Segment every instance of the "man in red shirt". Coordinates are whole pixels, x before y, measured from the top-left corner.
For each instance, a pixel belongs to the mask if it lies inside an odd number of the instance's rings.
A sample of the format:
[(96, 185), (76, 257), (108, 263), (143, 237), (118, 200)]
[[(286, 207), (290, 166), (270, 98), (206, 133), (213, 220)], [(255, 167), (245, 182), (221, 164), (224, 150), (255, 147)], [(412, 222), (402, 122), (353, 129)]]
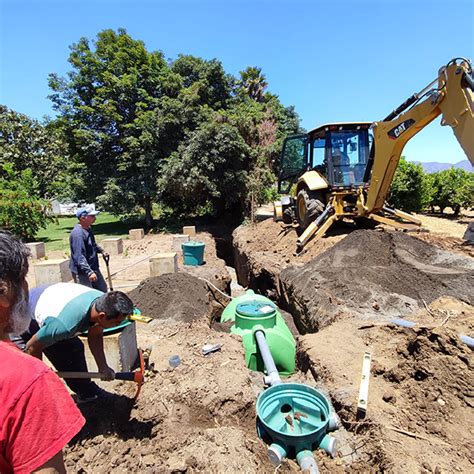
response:
[(28, 269), (28, 248), (10, 233), (0, 232), (0, 434), (0, 473), (65, 472), (62, 449), (81, 429), (85, 421), (59, 378), (41, 361), (23, 353), (9, 341), (9, 334), (19, 334), (26, 330), (31, 319), (28, 308), (28, 286), (26, 282), (26, 276)]

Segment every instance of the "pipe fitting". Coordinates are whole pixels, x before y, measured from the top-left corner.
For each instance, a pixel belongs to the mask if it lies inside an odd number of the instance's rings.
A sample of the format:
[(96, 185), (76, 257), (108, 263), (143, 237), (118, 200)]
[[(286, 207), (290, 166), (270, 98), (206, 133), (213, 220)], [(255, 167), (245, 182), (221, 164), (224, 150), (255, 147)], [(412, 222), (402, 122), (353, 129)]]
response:
[(320, 449), (322, 449), (329, 455), (333, 458), (337, 455), (337, 441), (334, 437), (327, 434), (326, 434), (322, 440), (319, 446)]
[(285, 448), (279, 444), (277, 443), (272, 443), (269, 448), (268, 447), (267, 453), (272, 464), (277, 467), (281, 464), (282, 460), (287, 456), (287, 452)]
[(303, 450), (298, 452), (296, 456), (297, 461), (300, 467), (303, 472), (308, 472), (311, 474), (319, 474), (319, 470), (316, 461), (312, 452), (308, 450)]
[(327, 430), (328, 432), (332, 432), (337, 430), (340, 428), (341, 424), (338, 416), (335, 411), (332, 410), (328, 421)]
[(268, 375), (264, 376), (263, 380), (265, 385), (270, 386), (277, 385), (282, 383), (282, 381), (278, 373), (279, 372), (273, 372)]

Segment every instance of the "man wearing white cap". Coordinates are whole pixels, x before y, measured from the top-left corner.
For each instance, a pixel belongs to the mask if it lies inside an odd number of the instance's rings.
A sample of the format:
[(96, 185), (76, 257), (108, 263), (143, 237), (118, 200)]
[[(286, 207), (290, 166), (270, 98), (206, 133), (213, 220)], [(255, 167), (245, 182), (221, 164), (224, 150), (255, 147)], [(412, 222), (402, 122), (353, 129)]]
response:
[(103, 292), (107, 292), (107, 285), (100, 271), (99, 265), (98, 254), (108, 255), (96, 242), (91, 227), (96, 219), (96, 215), (100, 213), (89, 206), (80, 208), (76, 212), (76, 216), (79, 220), (79, 223), (75, 225), (70, 235), (70, 249), (71, 253), (70, 268), (72, 274), (75, 282), (99, 290)]

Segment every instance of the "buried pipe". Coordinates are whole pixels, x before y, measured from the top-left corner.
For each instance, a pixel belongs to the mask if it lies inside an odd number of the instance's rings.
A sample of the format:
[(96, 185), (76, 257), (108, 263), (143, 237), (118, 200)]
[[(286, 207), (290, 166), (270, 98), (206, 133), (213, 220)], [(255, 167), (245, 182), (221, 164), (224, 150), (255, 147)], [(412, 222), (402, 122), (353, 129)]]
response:
[(277, 385), (282, 383), (280, 376), (275, 364), (268, 345), (266, 341), (265, 334), (263, 330), (257, 329), (254, 333), (256, 341), (260, 351), (265, 368), (267, 372), (267, 376), (264, 377), (264, 381), (266, 385)]
[[(416, 326), (418, 324), (415, 322), (397, 318), (394, 319), (390, 320), (390, 323), (403, 327), (408, 328), (412, 328)], [(468, 346), (471, 350), (474, 350), (474, 338), (471, 337), (466, 335), (460, 334), (458, 336), (462, 342)]]

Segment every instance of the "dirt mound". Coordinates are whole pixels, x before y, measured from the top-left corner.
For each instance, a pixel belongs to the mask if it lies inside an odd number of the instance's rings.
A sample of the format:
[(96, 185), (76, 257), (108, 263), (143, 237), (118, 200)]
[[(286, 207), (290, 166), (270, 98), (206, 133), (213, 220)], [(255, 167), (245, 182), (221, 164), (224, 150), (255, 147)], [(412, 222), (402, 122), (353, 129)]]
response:
[[(378, 453), (374, 468), (394, 472), (472, 472), (473, 466), (470, 452), (473, 433), (471, 418), (474, 401), (473, 380), (474, 357), (473, 352), (459, 340), (458, 333), (444, 327), (430, 329), (421, 327), (407, 329), (392, 325), (366, 324), (353, 319), (339, 321), (315, 334), (306, 334), (301, 341), (301, 349), (308, 359), (307, 366), (320, 382), (324, 383), (346, 428), (360, 436), (359, 460), (368, 460)], [(357, 403), (363, 354), (367, 351), (372, 354), (372, 360), (367, 415), (363, 421), (356, 420)]]
[(206, 317), (210, 318), (212, 311), (211, 299), (205, 282), (187, 273), (181, 272), (180, 273), (168, 274), (156, 277), (149, 278), (141, 282), (139, 286), (130, 292), (129, 296), (144, 315), (158, 319), (166, 319), (189, 322), (199, 318)]
[(439, 249), (427, 243), (403, 233), (372, 230), (359, 230), (353, 232), (330, 249), (302, 267), (288, 268), (282, 271), (281, 278), (286, 303), (301, 332), (312, 332), (332, 322), (336, 317), (358, 315), (359, 317), (385, 319), (407, 315), (442, 296), (451, 296), (472, 305), (474, 301), (473, 287), (474, 283), (474, 260)]

